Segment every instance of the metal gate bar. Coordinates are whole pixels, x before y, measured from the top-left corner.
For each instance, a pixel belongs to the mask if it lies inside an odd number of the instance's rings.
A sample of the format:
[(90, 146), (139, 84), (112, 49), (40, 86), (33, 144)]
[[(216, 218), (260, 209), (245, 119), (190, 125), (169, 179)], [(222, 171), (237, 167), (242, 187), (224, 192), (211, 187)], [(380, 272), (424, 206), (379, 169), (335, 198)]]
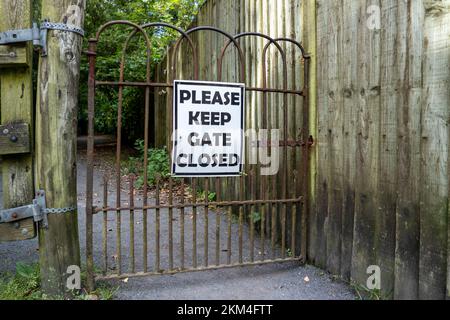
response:
[[(102, 241), (103, 274), (96, 277), (100, 279), (158, 274), (168, 274), (288, 261), (302, 260), (306, 255), (307, 192), (308, 188), (307, 170), (308, 154), (313, 139), (308, 136), (307, 91), (309, 59), (300, 43), (294, 40), (285, 38), (275, 39), (260, 33), (244, 33), (232, 36), (217, 28), (204, 26), (185, 31), (165, 23), (152, 23), (140, 26), (127, 21), (111, 21), (100, 28), (95, 38), (89, 40), (89, 60), (88, 133), (86, 212), (86, 249), (88, 285), (94, 285), (93, 219), (96, 214), (103, 213)], [(207, 178), (203, 179), (204, 198), (198, 201), (199, 179), (191, 178), (192, 197), (190, 201), (184, 198), (186, 188), (184, 179), (180, 182), (181, 197), (174, 197), (174, 180), (170, 177), (168, 181), (168, 202), (163, 204), (160, 197), (161, 180), (156, 178), (155, 204), (149, 204), (147, 178), (150, 89), (165, 88), (169, 97), (174, 84), (152, 82), (150, 76), (150, 40), (144, 28), (165, 27), (178, 31), (182, 37), (176, 42), (171, 59), (172, 64), (171, 78), (175, 79), (177, 74), (175, 60), (182, 42), (186, 41), (191, 51), (193, 60), (193, 79), (198, 80), (199, 71), (196, 48), (190, 37), (193, 33), (204, 31), (216, 32), (228, 39), (218, 59), (217, 81), (222, 81), (222, 67), (227, 48), (232, 43), (239, 55), (240, 81), (245, 83), (246, 75), (245, 57), (238, 41), (246, 37), (259, 37), (268, 41), (263, 50), (262, 76), (263, 88), (246, 87), (246, 91), (262, 93), (261, 124), (270, 131), (271, 123), (268, 119), (268, 94), (282, 94), (282, 104), (283, 135), (279, 145), (282, 149), (282, 160), (285, 164), (281, 174), (281, 199), (269, 198), (269, 190), (272, 195), (277, 195), (277, 181), (275, 177), (260, 176), (261, 196), (256, 191), (258, 169), (248, 167), (249, 177), (249, 200), (245, 193), (246, 178), (214, 178), (214, 182)], [(103, 208), (95, 208), (93, 190), (95, 89), (98, 85), (118, 87), (118, 108), (116, 162), (115, 167), (116, 203), (114, 207), (108, 204), (108, 185), (110, 177), (105, 174), (103, 190)], [(137, 204), (134, 197), (135, 189), (135, 176), (129, 176), (129, 205), (121, 204), (122, 179), (121, 174), (121, 142), (123, 91), (124, 87), (140, 87), (145, 88), (144, 145), (142, 205)], [(125, 43), (120, 66), (120, 77), (118, 81), (95, 80), (96, 49), (101, 35), (106, 29), (116, 25), (125, 25), (133, 29)], [(145, 81), (124, 81), (125, 58), (130, 40), (137, 35), (144, 37), (147, 53)], [(286, 54), (281, 46), (281, 42), (291, 43), (301, 50), (304, 67), (304, 84), (302, 90), (288, 89)], [(304, 97), (302, 141), (288, 140), (288, 95)], [(266, 57), (271, 44), (279, 51), (283, 66), (282, 88), (268, 88), (267, 81)], [(108, 274), (108, 213), (115, 213), (116, 231), (115, 253), (117, 269), (115, 274)], [(294, 149), (301, 146), (303, 155), (301, 167), (294, 169), (294, 197), (288, 197), (288, 172), (287, 163), (289, 146)], [(122, 215), (125, 211), (129, 220), (129, 272), (122, 272)], [(192, 210), (192, 267), (186, 266), (185, 256), (186, 236), (185, 216), (188, 210)], [(168, 269), (161, 268), (161, 219), (168, 215)], [(136, 271), (136, 243), (135, 216), (142, 212), (142, 271)], [(221, 179), (234, 180), (237, 187), (238, 200), (222, 200)], [(154, 265), (152, 272), (148, 270), (149, 244), (148, 216), (154, 214), (154, 229), (149, 231), (153, 233)], [(232, 262), (233, 212), (238, 214), (237, 238), (238, 250), (237, 262)], [(179, 264), (174, 257), (174, 210), (179, 213)], [(297, 211), (302, 208), (301, 234), (301, 255), (296, 255)], [(203, 265), (198, 265), (198, 222), (203, 222)], [(221, 262), (221, 221), (223, 217), (226, 228), (226, 263)], [(259, 224), (259, 258), (255, 258), (255, 216), (257, 212), (261, 214)], [(291, 239), (288, 244), (292, 254), (286, 258), (287, 214), (289, 208), (291, 213), (290, 222)], [(209, 239), (215, 237), (214, 266), (209, 265)], [(209, 233), (209, 219), (213, 214), (216, 220), (213, 235)], [(245, 224), (250, 221), (249, 242), (244, 244)], [(277, 234), (277, 212), (281, 213), (281, 236)], [(208, 197), (211, 185), (216, 194), (216, 201), (210, 201)], [(266, 244), (266, 226), (270, 250), (269, 259), (265, 250)], [(266, 148), (273, 147), (268, 136), (266, 141), (262, 141)], [(244, 260), (244, 248), (249, 250), (249, 258)], [(203, 210), (203, 221), (198, 221), (198, 215)], [(277, 247), (277, 238), (281, 239), (281, 249)], [(296, 195), (295, 188), (301, 191), (301, 195)], [(300, 179), (296, 176), (301, 172)]]
[[(110, 207), (106, 206), (95, 209), (94, 214), (103, 213), (103, 217), (107, 217), (107, 212), (121, 212), (126, 211), (130, 212), (130, 222), (134, 220), (134, 211), (154, 210), (155, 214), (155, 266), (153, 272), (139, 272), (135, 274), (162, 274), (193, 270), (209, 270), (214, 267), (208, 265), (208, 247), (206, 239), (207, 234), (208, 220), (207, 209), (211, 206), (220, 206), (226, 210), (216, 210), (216, 216), (222, 212), (228, 212), (229, 221), (231, 221), (231, 207), (239, 207), (239, 263), (231, 263), (230, 258), (232, 254), (232, 249), (230, 244), (231, 234), (230, 228), (231, 223), (228, 226), (228, 238), (229, 244), (227, 258), (227, 265), (235, 266), (238, 265), (250, 265), (271, 262), (290, 261), (302, 259), (301, 257), (281, 258), (275, 258), (266, 260), (263, 254), (260, 260), (255, 261), (254, 256), (254, 244), (252, 239), (250, 243), (251, 256), (250, 261), (243, 262), (243, 207), (246, 206), (277, 204), (290, 205), (295, 208), (297, 204), (302, 202), (303, 197), (292, 199), (245, 200), (227, 201), (204, 201), (188, 203), (181, 201), (178, 204), (173, 202), (173, 179), (169, 178), (169, 204), (160, 204), (160, 183), (158, 178), (156, 184), (156, 205), (134, 206), (134, 177), (132, 176), (130, 180), (130, 206)], [(173, 235), (169, 233), (169, 270), (161, 270), (160, 265), (160, 209), (168, 209), (169, 220), (169, 230), (173, 228), (171, 211), (174, 209), (181, 211), (187, 208), (205, 208), (205, 225), (204, 242), (205, 248), (204, 265), (197, 268), (196, 261), (197, 238), (196, 225), (194, 222), (193, 239), (193, 268), (184, 268), (184, 241), (180, 242), (180, 257), (182, 261), (179, 268), (174, 268), (173, 253)], [(103, 232), (103, 255), (104, 275), (99, 278), (105, 278), (107, 267), (107, 250), (105, 233), (107, 229), (107, 219), (104, 219)], [(125, 273), (128, 275), (135, 273), (134, 248), (134, 223), (130, 230), (131, 273)], [(216, 261), (215, 266), (216, 267), (222, 267), (220, 259), (220, 247), (216, 242), (215, 250)], [(108, 203), (107, 182), (104, 187), (103, 204)], [(291, 237), (291, 248), (295, 251), (295, 236)], [(182, 235), (184, 235), (184, 219), (180, 225)], [(220, 238), (220, 227), (216, 231), (216, 241)], [(116, 228), (116, 238), (118, 238), (120, 230)], [(119, 267), (116, 275), (123, 275)], [(292, 229), (295, 230), (295, 221), (293, 221)], [(264, 242), (264, 234), (261, 232), (261, 238)], [(193, 220), (196, 221), (196, 215), (193, 215)], [(116, 248), (118, 254), (120, 248)], [(184, 196), (179, 198), (184, 200)], [(112, 276), (106, 276), (107, 279)], [(225, 207), (229, 207), (228, 211)]]

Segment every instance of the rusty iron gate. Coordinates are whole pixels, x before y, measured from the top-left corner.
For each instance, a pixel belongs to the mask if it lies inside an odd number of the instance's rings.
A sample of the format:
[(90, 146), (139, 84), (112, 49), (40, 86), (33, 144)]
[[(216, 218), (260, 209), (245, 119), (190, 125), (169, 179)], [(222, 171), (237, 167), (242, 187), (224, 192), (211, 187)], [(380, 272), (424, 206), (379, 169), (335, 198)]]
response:
[[(120, 278), (141, 275), (164, 274), (287, 261), (303, 261), (306, 256), (307, 229), (308, 151), (313, 142), (308, 132), (308, 112), (307, 93), (309, 58), (301, 44), (293, 39), (282, 38), (274, 39), (261, 33), (247, 32), (233, 36), (215, 27), (201, 26), (185, 31), (165, 23), (151, 23), (140, 26), (128, 21), (111, 21), (101, 27), (94, 38), (89, 40), (89, 48), (86, 53), (89, 59), (88, 126), (86, 205), (86, 257), (88, 285), (93, 286), (95, 279)], [(124, 178), (121, 172), (121, 145), (123, 90), (127, 87), (141, 87), (145, 92), (144, 119), (144, 147), (143, 168), (147, 168), (149, 143), (150, 97), (151, 90), (164, 88), (169, 94), (173, 88), (173, 83), (159, 83), (152, 81), (150, 66), (150, 37), (145, 31), (150, 28), (168, 28), (179, 32), (180, 36), (170, 57), (172, 65), (172, 79), (176, 77), (175, 58), (182, 42), (186, 41), (192, 53), (193, 73), (191, 80), (199, 80), (199, 67), (197, 49), (192, 38), (196, 32), (213, 32), (225, 38), (224, 45), (217, 62), (217, 81), (221, 81), (223, 60), (228, 47), (233, 44), (239, 59), (240, 81), (245, 84), (246, 78), (245, 54), (239, 43), (240, 38), (255, 37), (268, 41), (262, 52), (262, 87), (246, 87), (246, 92), (259, 92), (262, 96), (262, 105), (259, 109), (262, 125), (269, 129), (268, 108), (268, 95), (282, 95), (280, 108), (282, 136), (279, 142), (281, 164), (287, 161), (289, 148), (300, 151), (300, 159), (290, 171), (286, 164), (276, 176), (257, 176), (258, 169), (245, 163), (245, 175), (238, 177), (194, 178), (177, 181), (171, 176), (164, 187), (165, 192), (162, 200), (162, 182), (157, 177), (155, 188), (151, 189), (147, 182), (147, 170), (143, 170), (143, 186), (136, 197), (135, 177), (131, 175)], [(109, 86), (118, 91), (117, 136), (114, 170), (105, 173), (103, 186), (94, 184), (95, 151), (94, 146), (94, 115), (96, 88), (100, 86)], [(120, 68), (120, 78), (116, 81), (103, 81), (96, 78), (97, 45), (104, 31), (116, 25), (125, 25), (133, 29), (125, 43)], [(146, 79), (139, 82), (124, 79), (127, 46), (137, 33), (146, 41)], [(288, 80), (286, 54), (281, 45), (288, 42), (301, 52), (303, 84), (298, 90), (295, 83), (288, 89)], [(281, 88), (267, 87), (267, 51), (272, 44), (281, 58), (283, 68)], [(304, 102), (300, 107), (294, 106), (296, 112), (302, 112), (301, 135), (296, 139), (288, 139), (288, 129), (289, 117), (287, 109), (289, 96), (301, 96)], [(267, 141), (257, 141), (258, 145), (271, 150), (273, 142)], [(115, 189), (115, 196), (108, 196), (111, 181)], [(254, 190), (257, 183), (261, 192), (256, 196)], [(125, 200), (121, 193), (125, 187), (128, 193)], [(295, 242), (300, 231), (300, 246)], [(210, 200), (209, 193), (214, 191), (215, 197)], [(203, 190), (204, 197), (199, 196), (198, 190)], [(294, 181), (296, 186), (288, 185), (288, 181)], [(221, 190), (225, 184), (229, 192)]]

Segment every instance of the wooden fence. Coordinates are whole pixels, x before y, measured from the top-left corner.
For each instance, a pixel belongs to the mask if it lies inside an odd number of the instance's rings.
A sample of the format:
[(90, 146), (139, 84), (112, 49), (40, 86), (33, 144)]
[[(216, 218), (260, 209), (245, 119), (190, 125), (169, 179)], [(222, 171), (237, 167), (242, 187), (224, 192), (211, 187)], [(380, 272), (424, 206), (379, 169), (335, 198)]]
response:
[[(310, 197), (308, 258), (311, 262), (347, 279), (366, 285), (368, 265), (378, 265), (381, 269), (381, 295), (388, 298), (444, 298), (450, 295), (449, 161), (450, 71), (450, 1), (346, 0), (336, 1), (322, 0), (272, 1), (252, 0), (230, 1), (208, 0), (196, 20), (196, 25), (214, 25), (234, 34), (244, 31), (258, 31), (274, 36), (286, 36), (308, 41), (307, 51), (317, 54), (316, 85), (317, 95), (310, 97), (310, 117), (316, 118), (315, 143), (311, 166), (312, 187)], [(215, 80), (215, 62), (223, 41), (211, 36), (200, 49), (201, 79)], [(156, 116), (157, 142), (161, 146), (167, 142), (170, 115), (163, 92), (156, 97)], [(248, 66), (260, 64), (261, 42), (249, 41), (244, 46)], [(293, 51), (288, 65), (290, 84), (302, 82), (298, 54)], [(247, 102), (249, 127), (258, 124), (260, 97), (253, 95)], [(224, 81), (238, 81), (236, 57), (228, 56), (224, 69)], [(280, 83), (280, 60), (274, 50), (269, 58), (271, 84)], [(291, 108), (289, 113), (296, 123), (289, 129), (291, 137), (301, 132), (302, 114)], [(249, 86), (261, 82), (260, 68), (247, 69)], [(177, 66), (186, 78), (191, 66), (181, 52)], [(161, 64), (157, 74), (159, 82), (166, 80), (167, 65)], [(301, 101), (290, 100), (291, 107), (301, 105)], [(299, 161), (296, 154), (289, 161)], [(274, 97), (271, 105), (278, 103)]]
[[(448, 165), (450, 86), (450, 1), (357, 1), (347, 0), (339, 2), (318, 0), (317, 27), (318, 153), (316, 206), (311, 215), (310, 257), (317, 265), (365, 284), (367, 278), (366, 269), (368, 265), (380, 265), (382, 293), (397, 298), (445, 298), (448, 275), (448, 212), (449, 172)], [(376, 8), (380, 8), (380, 30), (369, 21), (377, 15)]]

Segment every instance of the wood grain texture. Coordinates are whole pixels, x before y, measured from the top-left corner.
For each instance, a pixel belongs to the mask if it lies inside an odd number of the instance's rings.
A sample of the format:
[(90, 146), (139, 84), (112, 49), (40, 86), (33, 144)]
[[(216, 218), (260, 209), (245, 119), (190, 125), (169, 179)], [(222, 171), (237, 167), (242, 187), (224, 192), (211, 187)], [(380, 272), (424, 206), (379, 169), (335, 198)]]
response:
[(328, 81), (328, 111), (329, 157), (333, 160), (329, 162), (328, 208), (326, 225), (328, 226), (326, 238), (327, 247), (326, 258), (326, 263), (327, 269), (334, 274), (340, 274), (341, 254), (342, 202), (343, 200), (343, 160), (344, 156), (343, 149), (343, 108), (344, 110), (343, 102), (341, 74), (343, 67), (339, 59), (343, 56), (342, 47), (342, 27), (343, 9), (339, 2), (331, 2), (327, 16), (333, 14), (336, 18), (329, 21), (327, 33), (329, 39), (326, 50)]
[[(356, 63), (358, 67), (357, 86), (358, 103), (357, 136), (355, 194), (355, 208), (352, 259), (352, 279), (358, 283), (364, 284), (367, 278), (366, 270), (371, 265), (376, 264), (376, 255), (375, 238), (377, 234), (377, 201), (379, 158), (378, 150), (379, 146), (380, 70), (380, 31), (367, 28), (367, 19), (360, 19), (357, 38), (358, 48), (358, 55)], [(360, 12), (360, 17), (364, 17), (369, 6), (374, 5), (379, 7), (379, 1), (361, 1)]]
[(449, 90), (450, 84), (450, 45), (450, 9), (450, 1), (445, 1), (427, 3), (424, 30), (423, 83), (423, 102), (421, 106), (421, 128), (422, 132), (421, 155), (420, 225), (420, 253), (419, 276), (419, 299), (442, 299), (446, 296), (447, 262), (448, 175), (448, 158), (449, 136), (448, 127), (450, 96)]
[[(1, 124), (7, 124), (21, 122), (33, 125), (33, 101), (32, 84), (31, 65), (28, 67), (1, 69), (0, 76), (0, 90)], [(3, 206), (7, 208), (17, 207), (23, 205), (30, 204), (34, 197), (33, 174), (33, 165), (31, 153), (22, 155), (14, 155), (2, 156)], [(0, 0), (0, 15), (2, 18), (0, 21), (0, 30), (4, 31), (12, 29), (23, 29), (31, 27), (31, 0)], [(6, 233), (11, 235), (10, 240), (20, 240), (37, 236), (34, 231), (25, 235), (13, 233), (10, 233), (12, 227), (8, 225), (0, 225), (0, 232), (6, 240)], [(31, 44), (27, 44), (26, 49), (27, 61), (31, 61), (32, 49)], [(28, 225), (28, 228), (33, 228), (32, 218), (23, 223)], [(30, 150), (34, 147), (30, 145)], [(32, 135), (29, 140), (32, 141)]]
[(310, 232), (315, 244), (315, 251), (310, 253), (311, 260), (321, 267), (326, 268), (326, 239), (328, 228), (326, 219), (328, 212), (329, 162), (330, 135), (328, 123), (329, 104), (328, 79), (328, 58), (327, 56), (328, 38), (324, 36), (328, 31), (329, 20), (327, 17), (327, 8), (330, 4), (326, 1), (317, 1), (318, 6), (317, 15), (317, 21), (322, 21), (317, 24), (317, 44), (318, 48), (317, 61), (317, 77), (321, 84), (317, 89), (317, 105), (321, 107), (317, 114), (317, 129), (316, 146), (318, 155), (317, 174), (316, 186), (317, 190), (317, 198), (316, 211), (313, 218), (315, 220), (312, 224)]
[(381, 34), (380, 98), (379, 163), (379, 173), (377, 217), (378, 232), (375, 239), (377, 251), (377, 263), (381, 270), (381, 292), (384, 297), (392, 297), (394, 290), (395, 231), (396, 221), (397, 181), (397, 111), (398, 101), (397, 96), (400, 72), (393, 72), (393, 68), (396, 64), (396, 57), (403, 56), (400, 47), (397, 25), (403, 22), (398, 14), (402, 11), (396, 7), (402, 4), (397, 1), (382, 1), (380, 10)]
[(419, 220), (420, 210), (418, 201), (420, 194), (419, 186), (420, 172), (420, 104), (420, 89), (422, 85), (420, 77), (423, 37), (420, 31), (423, 27), (423, 14), (417, 6), (413, 7), (413, 2), (403, 3), (399, 1), (397, 9), (397, 39), (394, 64), (397, 70), (393, 74), (396, 84), (390, 96), (396, 99), (390, 104), (397, 103), (397, 141), (398, 149), (397, 156), (398, 160), (397, 183), (398, 195), (396, 213), (396, 238), (395, 261), (395, 282), (394, 299), (414, 299), (418, 298), (419, 256)]
[[(307, 51), (310, 56), (309, 77), (307, 85), (307, 96), (306, 107), (308, 110), (308, 136), (312, 136), (316, 141), (318, 136), (317, 115), (317, 41), (316, 0), (303, 0), (300, 7), (302, 14), (301, 19), (303, 23), (300, 27), (303, 32), (302, 39)], [(318, 148), (316, 147), (310, 149), (308, 163), (309, 169), (307, 174), (308, 184), (308, 211), (302, 214), (306, 214), (305, 220), (307, 228), (303, 237), (303, 243), (307, 247), (302, 249), (306, 252), (305, 256), (309, 262), (311, 253), (315, 250), (314, 242), (315, 240), (311, 231), (315, 224), (315, 215), (317, 212), (317, 170)]]
[[(48, 56), (40, 58), (39, 64), (38, 91), (36, 117), (36, 165), (37, 187), (46, 191), (47, 207), (56, 208), (76, 206), (77, 202), (76, 183), (77, 176), (76, 163), (76, 140), (79, 72), (81, 52), (81, 37), (75, 33), (56, 31), (49, 31), (48, 42)], [(45, 293), (61, 294), (65, 292), (66, 276), (66, 270), (69, 265), (80, 265), (80, 256), (78, 235), (77, 212), (73, 212), (63, 215), (49, 215), (49, 228), (39, 230), (41, 281)], [(82, 0), (42, 0), (42, 15), (46, 17), (51, 21), (71, 24), (82, 28), (84, 23), (84, 14), (86, 2)]]
[(343, 194), (342, 211), (341, 244), (341, 267), (340, 274), (345, 280), (350, 280), (353, 242), (353, 234), (355, 199), (355, 192), (354, 185), (356, 173), (355, 157), (356, 151), (356, 139), (357, 107), (357, 75), (358, 69), (355, 63), (357, 56), (357, 42), (355, 41), (358, 30), (358, 4), (352, 0), (345, 0), (343, 3), (342, 30), (343, 34), (341, 39), (342, 43), (342, 51), (339, 56), (341, 67), (340, 80), (342, 83), (343, 107), (343, 151), (344, 156), (343, 165)]
[(0, 125), (0, 155), (18, 154), (31, 152), (31, 138), (29, 124), (27, 123), (12, 123), (5, 125)]
[(32, 67), (30, 57), (28, 50), (29, 50), (29, 46), (23, 43), (15, 45), (0, 45), (0, 68), (9, 68), (28, 67)]

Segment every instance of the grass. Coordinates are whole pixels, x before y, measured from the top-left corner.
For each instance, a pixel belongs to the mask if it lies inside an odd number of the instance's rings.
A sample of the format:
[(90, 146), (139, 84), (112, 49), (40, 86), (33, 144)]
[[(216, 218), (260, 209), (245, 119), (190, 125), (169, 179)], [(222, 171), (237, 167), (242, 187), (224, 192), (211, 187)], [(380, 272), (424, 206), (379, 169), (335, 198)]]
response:
[(375, 289), (371, 290), (364, 286), (356, 283), (352, 281), (350, 284), (351, 288), (352, 287), (356, 294), (358, 300), (383, 300), (386, 298), (382, 296), (380, 289)]
[[(66, 299), (79, 300), (90, 300), (94, 299), (103, 300), (112, 300), (119, 287), (114, 288), (106, 283), (100, 283), (94, 292), (87, 293), (84, 289), (72, 291), (67, 295), (71, 298), (59, 296), (49, 296), (42, 292), (40, 285), (40, 273), (38, 263), (32, 264), (17, 263), (15, 274), (7, 273), (0, 274), (0, 300), (62, 300)], [(82, 279), (85, 277), (82, 274)]]
[(0, 276), (0, 300), (37, 300), (46, 299), (46, 297), (40, 290), (40, 284), (39, 267), (37, 264), (29, 265), (18, 263), (16, 267), (16, 273), (13, 275), (6, 273)]
[(332, 281), (338, 281), (344, 283), (350, 287), (351, 287), (356, 296), (356, 300), (390, 300), (389, 295), (383, 295), (379, 289), (369, 289), (363, 285), (359, 284), (352, 280), (350, 281), (343, 279), (342, 276), (336, 275), (331, 274), (325, 271), (323, 271), (318, 274), (321, 276), (327, 275), (331, 277)]

